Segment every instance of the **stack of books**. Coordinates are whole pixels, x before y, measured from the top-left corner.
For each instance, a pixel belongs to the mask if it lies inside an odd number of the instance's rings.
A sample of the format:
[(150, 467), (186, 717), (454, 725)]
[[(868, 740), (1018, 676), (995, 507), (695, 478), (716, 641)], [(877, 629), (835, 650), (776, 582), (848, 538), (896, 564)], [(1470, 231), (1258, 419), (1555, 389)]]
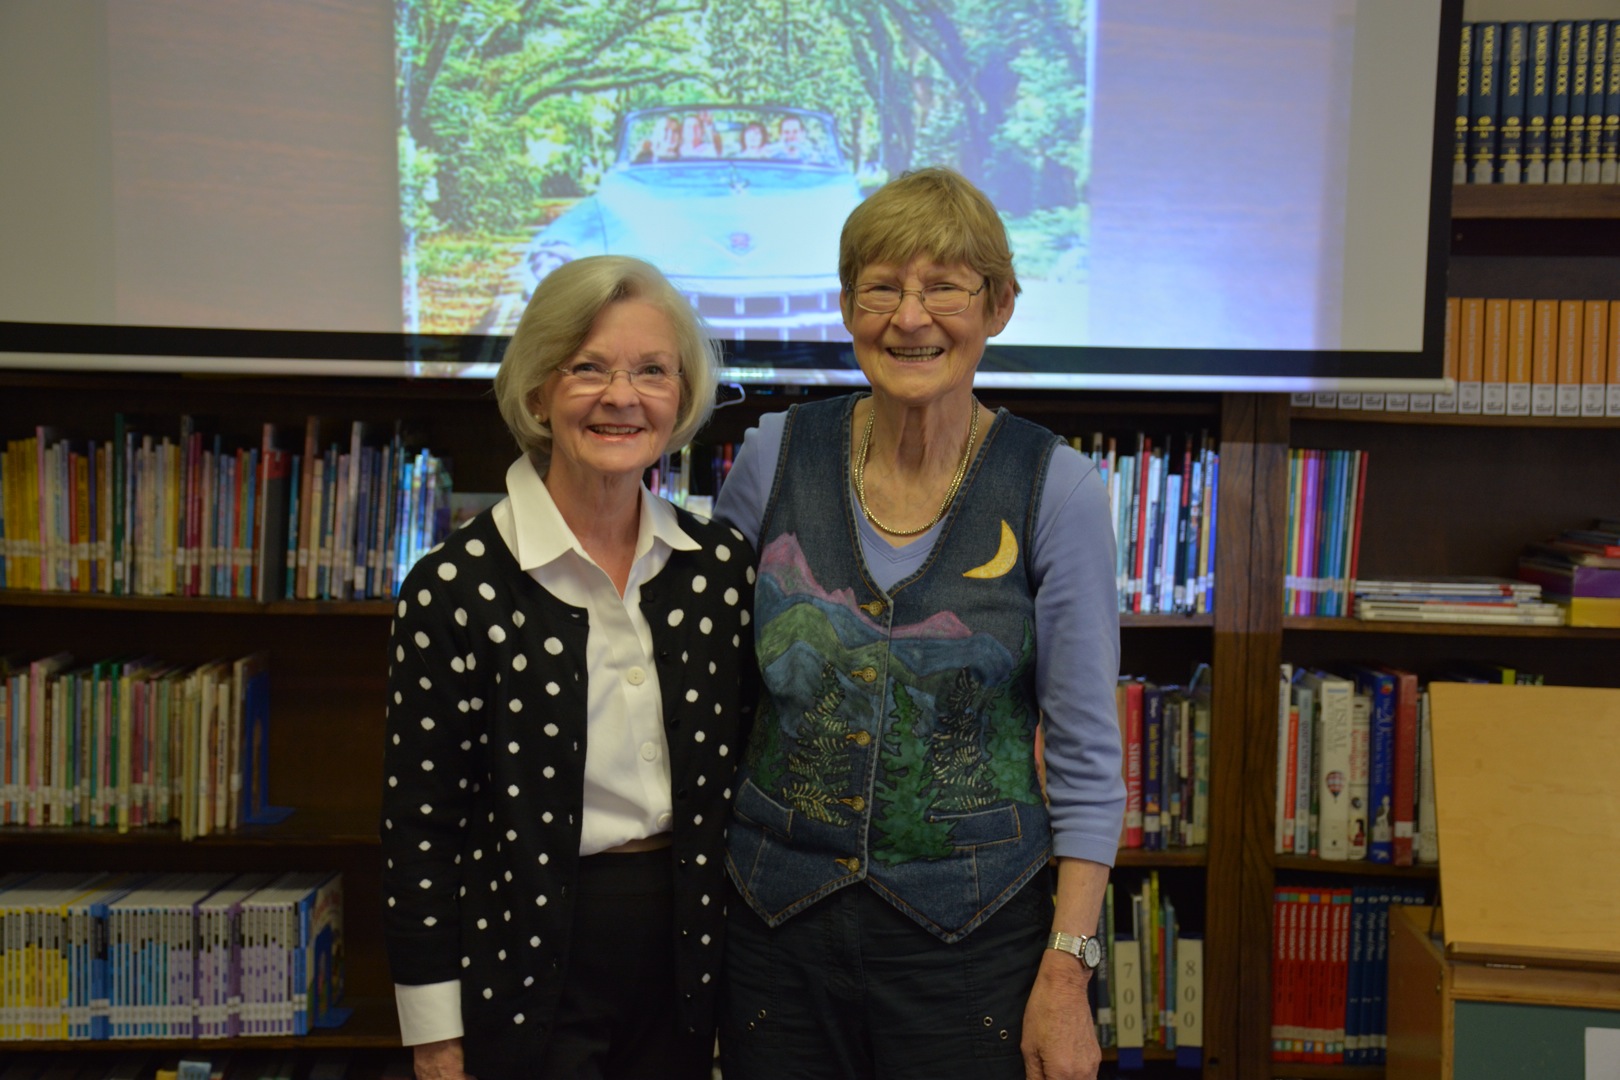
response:
[(1558, 605), (1570, 626), (1620, 627), (1620, 519), (1597, 520), (1590, 529), (1566, 530), (1548, 541), (1528, 546), (1518, 560), (1517, 577), (1542, 588), (1544, 599)]
[(1388, 580), (1357, 579), (1354, 584), (1356, 618), (1367, 620), (1420, 621), (1562, 626), (1565, 615), (1558, 605), (1542, 600), (1541, 586), (1528, 581), (1484, 576), (1430, 576)]

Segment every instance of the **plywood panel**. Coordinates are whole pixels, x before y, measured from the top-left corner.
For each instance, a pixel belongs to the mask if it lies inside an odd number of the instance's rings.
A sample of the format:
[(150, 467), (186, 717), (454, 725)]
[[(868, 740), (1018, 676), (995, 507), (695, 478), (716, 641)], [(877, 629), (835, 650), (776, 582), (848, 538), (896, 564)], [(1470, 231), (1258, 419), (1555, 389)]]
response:
[(1620, 964), (1620, 787), (1615, 783), (1620, 749), (1620, 690), (1567, 687), (1501, 686), (1436, 683), (1431, 686), (1442, 890), (1448, 952), (1454, 956), (1500, 957), (1554, 963)]

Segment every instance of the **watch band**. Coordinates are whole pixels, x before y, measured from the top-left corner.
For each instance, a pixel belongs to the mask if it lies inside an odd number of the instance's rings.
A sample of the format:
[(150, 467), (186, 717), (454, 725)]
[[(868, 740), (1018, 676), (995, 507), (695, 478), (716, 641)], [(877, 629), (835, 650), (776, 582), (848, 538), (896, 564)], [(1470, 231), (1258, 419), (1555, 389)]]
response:
[(1085, 935), (1073, 935), (1059, 931), (1054, 931), (1049, 936), (1047, 948), (1073, 955), (1086, 969), (1094, 969), (1099, 966), (1101, 958), (1101, 947), (1096, 938)]

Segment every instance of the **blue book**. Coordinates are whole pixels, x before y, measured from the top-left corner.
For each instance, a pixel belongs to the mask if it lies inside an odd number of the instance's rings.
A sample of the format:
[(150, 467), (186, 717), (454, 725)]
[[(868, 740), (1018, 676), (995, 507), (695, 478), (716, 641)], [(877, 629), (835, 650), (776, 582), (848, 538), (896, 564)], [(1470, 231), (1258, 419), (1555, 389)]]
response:
[(1454, 127), (1452, 184), (1464, 184), (1468, 182), (1472, 105), (1471, 89), (1474, 41), (1474, 23), (1464, 22), (1461, 27), (1457, 80), (1457, 95)]
[(1502, 27), (1502, 72), (1498, 130), (1498, 180), (1505, 184), (1521, 183), (1524, 135), (1523, 122), (1526, 100), (1527, 48), (1528, 25), (1524, 22), (1507, 22)]
[(1548, 142), (1548, 117), (1551, 92), (1553, 32), (1554, 24), (1545, 21), (1531, 22), (1528, 29), (1527, 82), (1523, 123), (1524, 131), (1523, 162), (1525, 183), (1537, 184), (1546, 182)]
[(1553, 33), (1551, 91), (1549, 101), (1547, 174), (1546, 183), (1565, 183), (1568, 146), (1569, 97), (1574, 46), (1574, 24), (1568, 20), (1556, 22)]
[(1163, 694), (1160, 688), (1151, 682), (1143, 682), (1143, 777), (1142, 784), (1143, 850), (1161, 850), (1165, 847), (1161, 824), (1161, 813), (1164, 777), (1162, 772), (1163, 736)]
[(1572, 24), (1572, 44), (1567, 112), (1568, 140), (1564, 183), (1570, 184), (1585, 183), (1584, 166), (1586, 151), (1586, 126), (1591, 55), (1591, 20), (1573, 20)]
[(1590, 184), (1600, 182), (1602, 171), (1603, 142), (1606, 123), (1606, 91), (1609, 81), (1611, 25), (1608, 20), (1593, 20), (1591, 24), (1591, 40), (1587, 91), (1585, 146), (1583, 180)]
[(1498, 83), (1501, 69), (1501, 23), (1480, 21), (1476, 24), (1473, 55), (1474, 61), (1471, 82), (1471, 121), (1469, 154), (1472, 164), (1471, 181), (1476, 184), (1489, 184), (1494, 181), (1497, 149), (1496, 130), (1500, 95)]
[(1600, 154), (1600, 183), (1620, 183), (1620, 20), (1614, 20), (1609, 25), (1609, 51), (1605, 92), (1604, 118)]
[(1368, 805), (1370, 822), (1367, 861), (1372, 862), (1393, 863), (1394, 736), (1396, 679), (1390, 673), (1358, 665), (1346, 673), (1355, 681), (1359, 691), (1370, 696), (1372, 705), (1369, 734), (1368, 789)]
[(1367, 932), (1366, 923), (1368, 895), (1368, 886), (1356, 886), (1351, 891), (1351, 919), (1346, 984), (1345, 1033), (1344, 1063), (1350, 1065), (1362, 1063), (1362, 1019), (1361, 1010), (1364, 987), (1363, 968), (1365, 964), (1367, 948)]

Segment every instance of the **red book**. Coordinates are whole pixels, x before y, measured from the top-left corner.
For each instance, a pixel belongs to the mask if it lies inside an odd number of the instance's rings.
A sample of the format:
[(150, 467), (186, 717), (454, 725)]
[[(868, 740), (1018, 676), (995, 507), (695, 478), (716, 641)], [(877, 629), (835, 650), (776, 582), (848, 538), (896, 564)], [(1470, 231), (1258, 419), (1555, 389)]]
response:
[(1415, 673), (1385, 666), (1381, 668), (1395, 678), (1394, 772), (1393, 779), (1393, 861), (1395, 865), (1409, 866), (1414, 864), (1414, 853), (1419, 693), (1418, 680)]
[(1143, 684), (1134, 680), (1122, 680), (1118, 688), (1122, 691), (1116, 698), (1119, 703), (1124, 775), (1126, 791), (1124, 846), (1130, 848), (1141, 848), (1143, 844), (1142, 770), (1143, 722)]

